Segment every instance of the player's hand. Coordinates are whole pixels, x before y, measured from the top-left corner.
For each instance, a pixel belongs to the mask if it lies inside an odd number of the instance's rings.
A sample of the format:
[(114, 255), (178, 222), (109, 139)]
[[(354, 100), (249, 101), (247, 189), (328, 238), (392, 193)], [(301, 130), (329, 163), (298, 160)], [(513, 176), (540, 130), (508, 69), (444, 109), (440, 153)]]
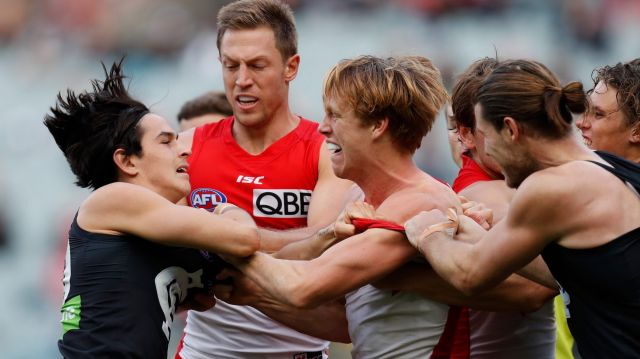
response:
[(345, 209), (338, 218), (334, 225), (334, 233), (337, 239), (340, 240), (352, 236), (356, 234), (356, 229), (352, 222), (353, 218), (363, 218), (370, 219), (377, 218), (374, 207), (367, 203), (359, 201), (348, 204)]
[(404, 224), (406, 236), (411, 244), (420, 251), (419, 244), (420, 240), (437, 231), (441, 231), (445, 232), (451, 236), (456, 232), (458, 224), (458, 217), (454, 208), (449, 208), (446, 213), (438, 209), (433, 209), (429, 211), (423, 211), (410, 219)]
[(262, 291), (260, 287), (242, 273), (236, 269), (226, 268), (216, 276), (216, 279), (221, 280), (226, 280), (231, 279), (232, 284), (221, 284), (221, 283), (214, 285), (214, 291), (217, 298), (231, 304), (238, 305), (251, 305), (258, 302)]
[(480, 240), (486, 231), (486, 229), (476, 222), (476, 220), (472, 218), (465, 215), (458, 216), (458, 228), (456, 233), (454, 239), (465, 242), (470, 243), (474, 243)]
[(487, 230), (491, 228), (493, 224), (493, 211), (482, 203), (473, 201), (470, 201), (463, 196), (458, 196), (461, 203), (462, 210), (464, 215), (473, 219), (477, 223)]

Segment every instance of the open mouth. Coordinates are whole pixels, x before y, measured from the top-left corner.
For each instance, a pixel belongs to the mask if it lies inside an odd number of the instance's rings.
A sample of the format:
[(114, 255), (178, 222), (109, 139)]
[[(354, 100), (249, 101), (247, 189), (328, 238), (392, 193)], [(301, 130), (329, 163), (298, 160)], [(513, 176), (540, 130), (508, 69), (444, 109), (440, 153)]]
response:
[(188, 171), (188, 166), (184, 165), (186, 166), (181, 166), (175, 171), (178, 173), (182, 173), (186, 174), (188, 173), (187, 169)]
[(237, 96), (236, 99), (237, 102), (242, 105), (247, 106), (255, 104), (258, 100), (258, 98), (257, 97), (249, 96)]
[(590, 147), (592, 146), (592, 142), (591, 139), (587, 138), (588, 137), (583, 137), (583, 140), (586, 146)]
[(326, 146), (328, 150), (334, 154), (340, 153), (342, 150), (342, 148), (336, 144), (327, 142), (327, 146)]

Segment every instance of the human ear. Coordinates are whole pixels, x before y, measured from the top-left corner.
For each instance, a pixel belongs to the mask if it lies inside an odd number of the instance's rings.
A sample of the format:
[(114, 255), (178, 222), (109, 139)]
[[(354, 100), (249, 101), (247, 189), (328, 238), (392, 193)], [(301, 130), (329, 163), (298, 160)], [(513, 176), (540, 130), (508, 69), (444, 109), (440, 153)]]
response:
[(126, 154), (124, 149), (120, 148), (114, 151), (113, 158), (115, 164), (119, 171), (131, 176), (135, 176), (138, 172), (138, 170), (134, 162), (132, 161), (131, 156)]

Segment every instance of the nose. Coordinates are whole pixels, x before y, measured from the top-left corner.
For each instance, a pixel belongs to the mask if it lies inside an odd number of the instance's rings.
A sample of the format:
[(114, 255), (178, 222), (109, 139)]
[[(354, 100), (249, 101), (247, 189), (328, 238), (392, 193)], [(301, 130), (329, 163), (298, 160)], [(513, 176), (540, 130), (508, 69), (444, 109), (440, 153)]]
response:
[(328, 137), (329, 133), (331, 132), (331, 128), (329, 124), (329, 121), (328, 116), (325, 115), (318, 128), (318, 132), (326, 137)]
[(581, 130), (586, 129), (590, 127), (590, 121), (588, 117), (589, 115), (585, 113), (585, 114), (580, 115), (576, 122), (576, 126)]
[(240, 87), (247, 87), (251, 85), (252, 83), (252, 79), (250, 75), (250, 73), (246, 65), (241, 65), (238, 70), (236, 79), (235, 84)]
[(177, 141), (178, 145), (179, 157), (189, 157), (192, 153), (191, 146), (189, 146), (180, 141)]

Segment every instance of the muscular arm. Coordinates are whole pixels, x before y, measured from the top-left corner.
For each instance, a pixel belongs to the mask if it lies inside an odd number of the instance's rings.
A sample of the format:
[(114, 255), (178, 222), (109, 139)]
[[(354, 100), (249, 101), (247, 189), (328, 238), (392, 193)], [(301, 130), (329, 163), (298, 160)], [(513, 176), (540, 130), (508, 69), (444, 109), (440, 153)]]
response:
[[(523, 183), (515, 196), (505, 219), (494, 226), (490, 231), (482, 233), (482, 238), (473, 244), (452, 240), (443, 232), (436, 232), (425, 237), (412, 230), (410, 235), (419, 238), (418, 246), (439, 275), (461, 291), (468, 294), (478, 293), (497, 284), (533, 260), (544, 248), (550, 242), (560, 237), (566, 229), (566, 216), (562, 215), (566, 209), (560, 205), (572, 192), (569, 184), (558, 185), (558, 180), (552, 176), (533, 176)], [(426, 223), (435, 220), (434, 213), (421, 215), (425, 220), (406, 224), (410, 227), (419, 222), (424, 223), (419, 227), (423, 229), (427, 227)], [(544, 282), (548, 287), (554, 284)], [(470, 222), (461, 220), (462, 224)], [(458, 230), (466, 231), (462, 227)]]
[(282, 323), (302, 333), (327, 340), (348, 343), (350, 340), (343, 299), (331, 301), (312, 309), (301, 309), (282, 303), (262, 290), (251, 280), (236, 270), (226, 269), (223, 274), (233, 278), (233, 286), (219, 284), (215, 288), (216, 298), (235, 305), (248, 305), (257, 309), (273, 319)]
[(557, 291), (524, 278), (518, 275), (512, 275), (496, 286), (486, 291), (472, 296), (464, 294), (438, 276), (432, 268), (426, 264), (408, 263), (399, 269), (375, 284), (377, 287), (412, 292), (433, 300), (451, 305), (467, 306), (477, 310), (494, 311), (504, 311), (531, 312), (539, 309), (550, 299), (556, 295)]
[(255, 226), (240, 223), (243, 210), (238, 209), (233, 211), (238, 218), (230, 219), (215, 215), (203, 210), (174, 204), (152, 191), (141, 186), (120, 182), (116, 182), (98, 189), (84, 202), (79, 211), (78, 222), (86, 230), (100, 233), (121, 234), (131, 234), (160, 244), (204, 249), (217, 253), (243, 257), (251, 254), (259, 248), (259, 240)]
[[(557, 293), (554, 289), (541, 285), (516, 274), (512, 275), (496, 286), (481, 293), (472, 296), (462, 293), (437, 275), (429, 265), (409, 263), (375, 285), (391, 289), (413, 292), (434, 300), (452, 305), (462, 305), (479, 310), (528, 312), (537, 310)], [(469, 186), (459, 193), (467, 199), (482, 203), (493, 211), (496, 223), (505, 216), (514, 191), (506, 186), (505, 181), (481, 181)]]
[[(295, 261), (279, 260), (262, 253), (257, 253), (248, 260), (242, 260), (235, 263), (239, 269), (279, 301), (301, 308), (311, 308), (328, 301), (336, 299), (357, 288), (383, 277), (416, 255), (415, 251), (405, 240), (401, 233), (380, 229), (370, 229), (362, 233), (354, 236), (331, 247), (319, 257), (310, 261)], [(456, 198), (452, 195), (442, 195), (440, 199), (432, 194), (411, 193), (399, 195), (387, 200), (378, 209), (380, 216), (400, 223), (403, 218), (407, 218), (421, 208), (430, 208), (454, 205)]]

